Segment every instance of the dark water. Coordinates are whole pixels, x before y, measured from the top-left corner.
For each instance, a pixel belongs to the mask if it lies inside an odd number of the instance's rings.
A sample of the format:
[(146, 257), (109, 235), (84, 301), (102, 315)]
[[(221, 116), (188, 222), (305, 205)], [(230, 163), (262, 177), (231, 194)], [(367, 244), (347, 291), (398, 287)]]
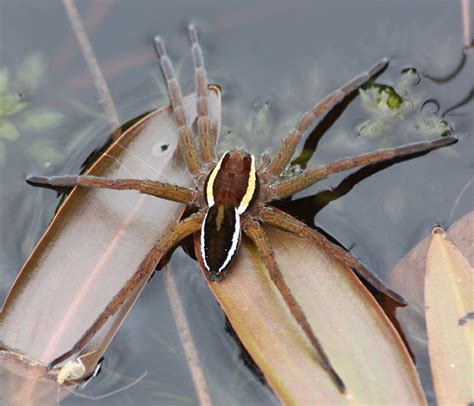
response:
[[(410, 89), (414, 110), (404, 118), (382, 118), (390, 128), (378, 136), (358, 136), (356, 127), (373, 117), (362, 107), (360, 97), (355, 98), (321, 140), (312, 134), (318, 149), (309, 166), (366, 151), (435, 137), (420, 129), (420, 117), (438, 110), (460, 139), (458, 145), (396, 165), (363, 178), (346, 194), (330, 202), (316, 192), (335, 187), (345, 178), (340, 174), (295, 196), (298, 201), (287, 205), (287, 210), (324, 230), (366, 263), (370, 268), (384, 278), (399, 259), (438, 223), (446, 227), (473, 208), (472, 162), (473, 82), (473, 54), (466, 53), (463, 62), (461, 22), (459, 4), (453, 1), (380, 2), (372, 1), (245, 3), (204, 2), (200, 3), (119, 0), (106, 2), (78, 1), (94, 49), (109, 86), (122, 123), (165, 103), (166, 97), (151, 45), (151, 38), (158, 33), (167, 41), (170, 55), (181, 69), (179, 75), (185, 94), (193, 90), (192, 62), (185, 34), (186, 23), (194, 21), (200, 31), (210, 81), (223, 86), (223, 124), (222, 149), (240, 145), (252, 152), (273, 151), (301, 113), (326, 94), (387, 55), (392, 63), (379, 81), (395, 87), (403, 69), (415, 67), (422, 80)], [(4, 299), (15, 276), (53, 216), (58, 200), (56, 193), (27, 186), (23, 179), (27, 173), (55, 174), (78, 173), (87, 157), (105, 143), (110, 133), (107, 121), (61, 2), (4, 0), (0, 5), (0, 68), (9, 67), (12, 78), (27, 57), (40, 52), (46, 67), (35, 91), (21, 90), (32, 104), (27, 109), (44, 108), (60, 113), (63, 119), (44, 124), (40, 129), (21, 129), (22, 116), (11, 117), (21, 136), (15, 140), (0, 140), (5, 152), (0, 162), (0, 302)], [(193, 404), (197, 402), (166, 296), (162, 273), (156, 274), (105, 354), (104, 371), (85, 392), (95, 396), (118, 388), (148, 370), (146, 378), (134, 387), (104, 400), (101, 404)], [(278, 402), (242, 359), (241, 348), (227, 331), (225, 317), (203, 281), (194, 261), (178, 248), (169, 265), (175, 275), (215, 403), (270, 404)], [(85, 399), (70, 397), (63, 404), (89, 404)], [(426, 100), (434, 100), (421, 109)]]

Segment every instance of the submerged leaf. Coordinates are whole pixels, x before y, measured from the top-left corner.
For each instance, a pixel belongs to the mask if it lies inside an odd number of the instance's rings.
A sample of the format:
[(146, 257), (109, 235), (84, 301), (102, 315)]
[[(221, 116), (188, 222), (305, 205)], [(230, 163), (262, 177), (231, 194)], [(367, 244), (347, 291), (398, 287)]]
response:
[(20, 136), (20, 135), (14, 124), (11, 121), (3, 119), (0, 119), (0, 139), (4, 139), (6, 140), (13, 141), (17, 140)]
[(64, 117), (62, 113), (52, 110), (45, 108), (40, 108), (25, 112), (21, 122), (21, 128), (30, 131), (42, 131), (51, 129), (56, 127), (60, 125), (63, 121)]
[(49, 167), (58, 163), (62, 161), (65, 155), (58, 150), (54, 145), (40, 141), (28, 144), (27, 149), (31, 158), (32, 158), (39, 167)]
[(16, 79), (20, 85), (25, 87), (28, 90), (33, 91), (37, 89), (40, 84), (46, 68), (46, 63), (44, 57), (41, 53), (37, 52), (31, 54), (24, 59), (20, 65), (16, 73)]
[(21, 94), (14, 92), (13, 92), (0, 96), (0, 116), (10, 116), (21, 112), (28, 107), (29, 103), (22, 101), (23, 98)]
[(425, 303), (429, 353), (433, 379), (438, 404), (454, 404), (467, 405), (474, 400), (473, 388), (474, 356), (473, 350), (474, 340), (474, 321), (470, 321), (468, 315), (474, 313), (474, 270), (456, 246), (446, 239), (444, 231), (437, 227), (433, 232), (427, 258), (425, 281)]

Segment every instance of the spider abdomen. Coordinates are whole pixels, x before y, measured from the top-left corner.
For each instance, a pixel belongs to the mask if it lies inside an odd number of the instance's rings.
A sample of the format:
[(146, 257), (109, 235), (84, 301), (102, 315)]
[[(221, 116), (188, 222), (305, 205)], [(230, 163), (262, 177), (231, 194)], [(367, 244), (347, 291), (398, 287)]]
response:
[(205, 186), (205, 195), (208, 206), (208, 210), (201, 229), (201, 253), (208, 278), (214, 281), (220, 280), (224, 272), (229, 266), (238, 249), (241, 234), (240, 225), (240, 215), (244, 213), (254, 200), (258, 193), (258, 182), (255, 165), (255, 160), (253, 156), (243, 151), (233, 150), (223, 154), (221, 158), (207, 178)]
[(201, 229), (201, 253), (208, 278), (214, 281), (220, 280), (224, 272), (228, 267), (238, 250), (241, 236), (240, 221), (240, 216), (236, 208), (227, 204), (215, 204), (208, 210)]

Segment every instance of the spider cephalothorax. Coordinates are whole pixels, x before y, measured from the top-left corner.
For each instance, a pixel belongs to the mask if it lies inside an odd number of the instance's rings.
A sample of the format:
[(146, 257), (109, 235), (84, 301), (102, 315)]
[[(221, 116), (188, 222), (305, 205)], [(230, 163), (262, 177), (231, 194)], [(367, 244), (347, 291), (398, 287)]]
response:
[(198, 186), (194, 189), (152, 180), (123, 179), (113, 180), (90, 176), (27, 177), (30, 183), (52, 186), (75, 186), (117, 189), (127, 189), (186, 204), (194, 208), (193, 214), (177, 223), (162, 236), (144, 259), (135, 273), (116, 294), (96, 320), (82, 336), (73, 348), (54, 360), (49, 367), (54, 368), (73, 356), (78, 357), (88, 342), (120, 307), (130, 294), (157, 265), (160, 259), (164, 255), (185, 237), (201, 231), (201, 251), (208, 278), (214, 281), (219, 281), (237, 253), (242, 231), (253, 241), (269, 273), (271, 279), (314, 350), (317, 359), (326, 370), (340, 391), (345, 392), (345, 386), (341, 378), (335, 370), (301, 308), (285, 282), (273, 253), (270, 241), (261, 224), (279, 228), (311, 240), (380, 291), (401, 304), (405, 304), (404, 299), (390, 289), (360, 262), (339, 246), (333, 244), (322, 235), (290, 215), (272, 206), (270, 202), (288, 197), (334, 173), (410, 155), (426, 153), (435, 148), (454, 143), (457, 139), (451, 136), (367, 153), (311, 168), (289, 177), (280, 178), (289, 163), (301, 138), (323, 116), (337, 104), (365, 83), (383, 71), (388, 64), (388, 60), (384, 59), (337, 90), (327, 96), (305, 113), (285, 138), (276, 154), (271, 158), (264, 154), (257, 165), (253, 156), (245, 152), (236, 150), (224, 153), (218, 161), (216, 156), (215, 143), (217, 138), (216, 129), (211, 120), (208, 107), (208, 83), (201, 50), (195, 28), (189, 27), (195, 71), (197, 102), (197, 143), (183, 108), (181, 91), (170, 60), (160, 38), (155, 39), (156, 48), (167, 84), (179, 139), (179, 146), (188, 170), (195, 179)]

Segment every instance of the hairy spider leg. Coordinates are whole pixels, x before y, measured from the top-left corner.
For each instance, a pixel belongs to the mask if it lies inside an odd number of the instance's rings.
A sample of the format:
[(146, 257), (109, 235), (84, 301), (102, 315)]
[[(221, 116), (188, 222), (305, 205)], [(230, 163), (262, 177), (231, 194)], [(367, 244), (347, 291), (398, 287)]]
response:
[(48, 366), (50, 370), (62, 362), (74, 355), (78, 354), (85, 346), (96, 334), (113, 314), (114, 315), (141, 281), (150, 276), (155, 269), (162, 255), (164, 255), (180, 241), (199, 230), (203, 221), (205, 215), (204, 211), (199, 211), (187, 218), (178, 222), (172, 227), (160, 238), (149, 252), (136, 271), (127, 281), (121, 289), (115, 295), (102, 312), (76, 343), (72, 349), (64, 353), (52, 361)]
[(345, 393), (345, 385), (340, 377), (332, 366), (330, 361), (319, 340), (316, 336), (305, 315), (301, 307), (294, 297), (286, 283), (276, 261), (269, 239), (265, 232), (258, 222), (250, 218), (244, 221), (242, 227), (244, 232), (254, 243), (269, 273), (270, 278), (278, 290), (293, 316), (304, 332), (309, 341), (316, 352), (322, 366), (328, 373), (336, 385), (340, 392)]
[(202, 170), (201, 163), (191, 129), (187, 122), (186, 113), (183, 104), (183, 99), (181, 89), (176, 77), (171, 61), (166, 52), (166, 49), (160, 37), (154, 37), (156, 52), (158, 56), (167, 85), (174, 117), (179, 133), (179, 144), (181, 152), (188, 168), (191, 174), (196, 177), (202, 175)]
[(448, 136), (434, 140), (418, 142), (396, 147), (383, 149), (372, 152), (359, 155), (354, 157), (344, 158), (325, 165), (320, 165), (310, 169), (305, 170), (301, 173), (291, 178), (270, 185), (270, 195), (269, 200), (278, 200), (292, 195), (297, 192), (306, 188), (317, 182), (326, 178), (331, 174), (351, 169), (360, 166), (371, 165), (382, 162), (391, 160), (395, 158), (407, 157), (411, 155), (415, 155), (424, 154), (436, 148), (452, 144), (457, 142), (457, 137), (453, 136)]
[(374, 77), (382, 72), (389, 63), (387, 58), (384, 58), (369, 69), (369, 70), (353, 79), (340, 88), (331, 93), (318, 103), (311, 108), (308, 112), (304, 113), (294, 128), (289, 133), (283, 141), (279, 149), (273, 158), (266, 170), (266, 175), (271, 178), (280, 175), (290, 161), (294, 153), (297, 146), (305, 132), (314, 125), (318, 118), (326, 114), (338, 104), (347, 96)]
[(259, 212), (260, 219), (266, 224), (314, 241), (319, 246), (326, 252), (328, 252), (331, 256), (344, 265), (354, 270), (360, 276), (376, 289), (402, 305), (407, 305), (406, 300), (401, 296), (389, 288), (383, 281), (370, 271), (360, 262), (356, 259), (348, 252), (339, 246), (333, 243), (321, 234), (306, 225), (292, 216), (274, 207), (262, 207)]
[(194, 25), (189, 25), (188, 29), (191, 43), (195, 75), (195, 79), (197, 96), (197, 124), (200, 152), (204, 164), (208, 166), (215, 163), (216, 159), (215, 145), (217, 138), (216, 130), (213, 126), (209, 113), (208, 90), (208, 83), (201, 46), (200, 46), (196, 29)]
[(118, 190), (135, 190), (141, 193), (181, 203), (190, 204), (196, 203), (198, 196), (197, 191), (189, 188), (173, 184), (149, 180), (121, 179), (108, 179), (94, 176), (82, 175), (66, 175), (64, 176), (53, 176), (49, 177), (43, 176), (27, 176), (26, 179), (29, 184), (57, 187), (75, 187), (77, 186), (91, 188), (100, 188)]

